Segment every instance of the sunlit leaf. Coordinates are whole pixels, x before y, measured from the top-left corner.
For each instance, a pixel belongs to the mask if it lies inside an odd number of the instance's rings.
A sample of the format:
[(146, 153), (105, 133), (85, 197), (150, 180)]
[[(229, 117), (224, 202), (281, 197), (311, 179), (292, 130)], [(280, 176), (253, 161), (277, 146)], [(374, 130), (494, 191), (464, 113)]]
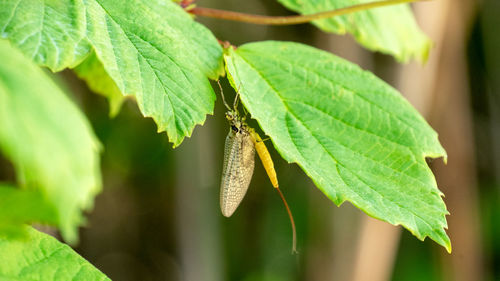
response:
[(9, 185), (0, 183), (0, 236), (7, 237), (17, 238), (23, 235), (26, 228), (25, 224), (36, 222), (57, 225), (57, 214), (52, 206), (41, 192), (36, 190), (22, 190)]
[(133, 95), (144, 115), (151, 117), (157, 122), (159, 132), (165, 130), (174, 146), (179, 145), (185, 136), (190, 136), (195, 125), (203, 123), (207, 114), (213, 111), (215, 97), (207, 76), (215, 80), (222, 71), (222, 49), (209, 30), (197, 23), (175, 3), (162, 0), (133, 0), (129, 1), (107, 0), (86, 0), (85, 5), (87, 10), (88, 28), (88, 37), (92, 44), (99, 59), (108, 73), (123, 93)]
[[(378, 51), (392, 55), (400, 61), (405, 62), (413, 58), (415, 58), (421, 61), (426, 61), (431, 44), (430, 40), (420, 29), (416, 23), (411, 10), (407, 4), (401, 4), (399, 5), (372, 9), (336, 17), (314, 21), (313, 23), (321, 29), (325, 31), (340, 34), (349, 33), (361, 44), (368, 49)], [(282, 4), (292, 10), (304, 14), (309, 14), (342, 8), (364, 3), (373, 2), (377, 0), (277, 0)]]
[(58, 71), (67, 67), (71, 67), (76, 65), (83, 60), (90, 50), (90, 46), (85, 38), (86, 32), (85, 10), (82, 1), (59, 0), (57, 1), (22, 1), (0, 0), (0, 36), (8, 39), (20, 49), (21, 49), (26, 56), (30, 57), (39, 64), (50, 68), (54, 71)]
[(371, 216), (398, 225), (402, 225), (420, 239), (429, 237), (451, 251), (450, 241), (445, 231), (447, 211), (433, 175), (425, 161), (426, 157), (447, 157), (438, 140), (437, 135), (413, 107), (394, 89), (370, 73), (362, 70), (355, 65), (331, 54), (301, 44), (269, 41), (244, 45), (235, 50), (229, 49), (225, 57), (229, 77), (235, 89), (239, 89), (242, 102), (264, 131), (272, 140), (276, 148), (287, 161), (297, 163), (324, 193), (334, 202), (339, 205), (347, 200)]
[(109, 102), (110, 108), (110, 115), (115, 117), (118, 113), (124, 100), (124, 97), (114, 81), (111, 79), (103, 67), (101, 63), (97, 58), (93, 52), (89, 57), (84, 60), (81, 64), (77, 66), (74, 70), (78, 77), (86, 81), (89, 88), (93, 91), (107, 98)]
[(90, 209), (95, 195), (101, 188), (101, 179), (99, 165), (99, 144), (88, 121), (82, 113), (42, 70), (4, 40), (0, 40), (0, 110), (0, 150), (14, 164), (20, 185), (26, 188), (40, 190), (57, 211), (59, 225), (66, 240), (73, 243), (77, 238), (76, 226), (82, 222), (81, 209)]
[[(116, 0), (48, 1), (14, 1), (0, 0), (0, 34), (17, 46), (27, 55), (40, 64), (48, 66), (54, 70), (60, 70), (67, 67), (73, 67), (87, 56), (93, 47), (98, 60), (123, 95), (133, 95), (143, 115), (154, 119), (158, 126), (158, 131), (166, 131), (170, 140), (175, 146), (179, 145), (185, 136), (190, 136), (195, 126), (204, 122), (206, 115), (213, 112), (215, 96), (207, 78), (215, 79), (223, 73), (222, 60), (222, 49), (211, 32), (202, 25), (195, 22), (179, 5), (167, 0), (136, 0), (120, 1)], [(100, 82), (93, 81), (90, 86), (94, 90), (111, 98), (112, 110), (116, 111), (118, 97), (105, 76)], [(95, 73), (88, 71), (79, 75), (88, 81)], [(105, 87), (112, 92), (104, 92)]]
[(25, 281), (31, 280), (56, 281), (95, 281), (110, 280), (101, 272), (80, 256), (68, 246), (59, 242), (55, 238), (30, 228), (28, 230), (28, 238), (23, 240), (11, 240), (0, 237), (0, 276), (0, 280)]

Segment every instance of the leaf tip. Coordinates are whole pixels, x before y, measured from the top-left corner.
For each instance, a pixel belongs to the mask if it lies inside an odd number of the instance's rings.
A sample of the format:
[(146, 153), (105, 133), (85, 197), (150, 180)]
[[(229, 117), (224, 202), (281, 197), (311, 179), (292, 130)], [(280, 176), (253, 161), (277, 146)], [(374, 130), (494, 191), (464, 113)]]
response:
[(70, 245), (77, 245), (79, 241), (78, 232), (76, 229), (77, 228), (76, 226), (60, 225), (61, 236), (63, 237), (64, 241)]
[(430, 51), (433, 48), (434, 44), (432, 40), (430, 38), (426, 37), (426, 41), (421, 49), (421, 51), (419, 61), (421, 65), (425, 65), (429, 59)]

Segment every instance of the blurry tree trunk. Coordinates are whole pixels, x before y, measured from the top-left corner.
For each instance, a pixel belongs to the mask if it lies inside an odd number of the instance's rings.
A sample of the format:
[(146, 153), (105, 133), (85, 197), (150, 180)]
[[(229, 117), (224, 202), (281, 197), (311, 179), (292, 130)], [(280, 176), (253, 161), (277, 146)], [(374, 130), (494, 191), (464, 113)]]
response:
[[(439, 186), (447, 196), (448, 208), (453, 215), (448, 217), (450, 225), (450, 234), (454, 248), (454, 255), (445, 254), (445, 260), (450, 261), (448, 272), (453, 272), (449, 280), (481, 280), (481, 272), (482, 264), (478, 228), (477, 199), (472, 144), (471, 118), (467, 101), (468, 93), (464, 46), (466, 41), (464, 36), (468, 17), (464, 13), (467, 9), (462, 7), (462, 12), (456, 12), (461, 8), (453, 0), (416, 4), (416, 15), (423, 29), (432, 39), (434, 43), (429, 60), (425, 66), (414, 63), (401, 67), (399, 78), (396, 86), (421, 113), (432, 120), (442, 120), (434, 127), (441, 135), (440, 139), (447, 150), (451, 160), (448, 167), (438, 167), (437, 172)], [(390, 280), (400, 237), (400, 229), (386, 223), (364, 216), (360, 226), (345, 231), (359, 231), (359, 238), (355, 247), (356, 251), (353, 257), (347, 257), (352, 266), (340, 268), (339, 261), (346, 260), (337, 255), (343, 255), (344, 251), (337, 251), (334, 266), (339, 271), (332, 273), (337, 277), (342, 276), (337, 280)], [(333, 49), (342, 56), (361, 65), (366, 69), (366, 59), (363, 66), (362, 55), (342, 51), (336, 39)], [(336, 235), (336, 241), (345, 235)]]
[(377, 281), (390, 280), (395, 258), (397, 251), (401, 232), (400, 228), (364, 215), (362, 220), (354, 265), (353, 278), (350, 280), (360, 281), (364, 280)]
[(219, 213), (215, 211), (218, 207), (217, 193), (215, 188), (217, 180), (215, 176), (215, 153), (211, 142), (213, 138), (212, 133), (213, 122), (207, 122), (204, 126), (196, 128), (193, 137), (184, 141), (183, 145), (176, 149), (177, 184), (176, 213), (178, 240), (178, 252), (180, 256), (183, 281), (196, 281), (200, 280), (213, 281), (225, 280), (222, 275), (223, 269), (223, 257), (221, 251), (218, 217)]
[(434, 164), (438, 184), (446, 195), (445, 201), (451, 214), (448, 218), (449, 226), (449, 233), (453, 248), (453, 255), (443, 253), (442, 259), (444, 263), (446, 275), (445, 280), (483, 280), (483, 266), (480, 231), (479, 227), (478, 192), (477, 193), (472, 119), (469, 101), (469, 90), (466, 60), (466, 41), (473, 11), (473, 1), (461, 1), (459, 6), (455, 1), (448, 0), (447, 18), (444, 39), (440, 48), (442, 49), (434, 92), (435, 100), (431, 113), (431, 122), (440, 134), (440, 139), (449, 156), (448, 165), (446, 166), (439, 162)]

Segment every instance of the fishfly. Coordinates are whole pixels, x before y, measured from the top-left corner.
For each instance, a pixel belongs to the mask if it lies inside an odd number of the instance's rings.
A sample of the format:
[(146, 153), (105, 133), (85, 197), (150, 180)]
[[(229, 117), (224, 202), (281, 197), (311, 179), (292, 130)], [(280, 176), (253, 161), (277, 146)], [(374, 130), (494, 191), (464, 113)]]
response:
[(254, 166), (255, 150), (257, 152), (274, 188), (277, 190), (283, 202), (289, 216), (293, 233), (292, 252), (296, 254), (296, 233), (294, 220), (290, 209), (279, 187), (276, 173), (272, 159), (262, 139), (255, 130), (247, 125), (244, 116), (240, 116), (237, 110), (237, 105), (239, 96), (238, 92), (231, 110), (224, 98), (221, 85), (219, 84), (221, 94), (224, 104), (228, 110), (225, 115), (230, 125), (230, 129), (225, 141), (224, 160), (220, 192), (220, 203), (222, 214), (227, 217), (231, 216), (237, 208), (243, 199), (247, 191), (253, 174)]

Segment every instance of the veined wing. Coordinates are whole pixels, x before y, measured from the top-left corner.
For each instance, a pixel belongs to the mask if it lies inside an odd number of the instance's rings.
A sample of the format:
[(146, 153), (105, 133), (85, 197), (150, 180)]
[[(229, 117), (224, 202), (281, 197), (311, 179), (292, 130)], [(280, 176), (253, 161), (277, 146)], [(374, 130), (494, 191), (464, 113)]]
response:
[(251, 138), (248, 132), (244, 130), (240, 130), (236, 132), (231, 129), (226, 139), (224, 155), (224, 162), (221, 185), (220, 192), (220, 203), (222, 214), (228, 218), (232, 215), (243, 199), (246, 193), (253, 174), (254, 166), (254, 159), (255, 149)]

